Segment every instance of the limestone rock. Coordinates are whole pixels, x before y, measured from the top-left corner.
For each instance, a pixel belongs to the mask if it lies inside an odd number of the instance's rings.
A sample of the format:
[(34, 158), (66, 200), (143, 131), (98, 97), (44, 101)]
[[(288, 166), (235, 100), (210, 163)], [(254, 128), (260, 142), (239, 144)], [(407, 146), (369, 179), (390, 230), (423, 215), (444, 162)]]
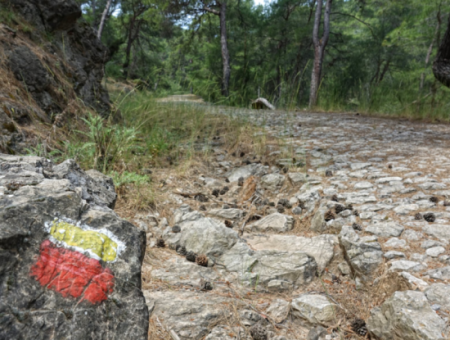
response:
[(294, 316), (301, 318), (314, 325), (319, 324), (324, 325), (328, 325), (333, 321), (338, 308), (339, 307), (332, 303), (325, 296), (317, 294), (304, 294), (297, 298), (293, 299), (291, 307), (291, 311)]
[(228, 180), (231, 182), (237, 182), (240, 177), (242, 177), (245, 179), (253, 175), (254, 176), (262, 176), (266, 174), (266, 168), (260, 164), (250, 164), (236, 169), (234, 169), (228, 176)]
[(314, 258), (317, 264), (319, 272), (322, 272), (332, 260), (335, 255), (334, 248), (339, 242), (337, 236), (333, 235), (321, 235), (309, 238), (290, 235), (278, 235), (274, 234), (261, 236), (262, 235), (244, 234), (244, 236), (251, 247), (256, 250), (301, 251)]
[(286, 319), (289, 313), (290, 309), (290, 303), (282, 299), (275, 299), (270, 305), (266, 311), (269, 316), (277, 323), (281, 323), (282, 322)]
[(344, 226), (339, 234), (340, 244), (344, 247), (349, 263), (356, 272), (363, 275), (369, 275), (378, 268), (378, 267), (382, 262), (383, 253), (380, 245), (375, 237), (364, 237), (360, 238), (353, 229), (351, 226)]
[(365, 231), (381, 237), (396, 237), (400, 236), (404, 229), (404, 227), (395, 222), (381, 222), (383, 223), (372, 224), (368, 226), (365, 230)]
[(288, 232), (293, 228), (294, 224), (294, 218), (288, 215), (277, 213), (273, 213), (250, 225), (246, 225), (245, 229), (248, 231), (254, 231), (275, 232)]
[(263, 176), (261, 179), (261, 187), (265, 189), (273, 192), (277, 190), (283, 185), (285, 181), (285, 177), (283, 175), (279, 174), (270, 174)]
[(431, 304), (437, 304), (441, 305), (441, 307), (445, 309), (450, 310), (450, 285), (441, 283), (437, 283), (428, 287), (425, 291), (425, 295), (428, 300)]
[(225, 219), (232, 219), (230, 220), (241, 219), (243, 216), (243, 211), (239, 209), (235, 209), (231, 208), (232, 209), (213, 209), (208, 212), (209, 215)]
[(180, 340), (200, 340), (210, 333), (210, 325), (228, 318), (231, 314), (230, 306), (232, 302), (239, 307), (239, 301), (233, 300), (207, 293), (188, 292), (178, 291), (145, 291), (144, 294), (150, 313), (151, 319), (157, 319), (164, 320), (164, 324), (176, 334)]
[(379, 307), (372, 309), (370, 317), (367, 322), (367, 327), (370, 333), (374, 335), (377, 339), (390, 340), (442, 340), (446, 339), (446, 332), (445, 321), (440, 318), (430, 306), (426, 298), (424, 293), (416, 291), (404, 291), (400, 292), (396, 292)]

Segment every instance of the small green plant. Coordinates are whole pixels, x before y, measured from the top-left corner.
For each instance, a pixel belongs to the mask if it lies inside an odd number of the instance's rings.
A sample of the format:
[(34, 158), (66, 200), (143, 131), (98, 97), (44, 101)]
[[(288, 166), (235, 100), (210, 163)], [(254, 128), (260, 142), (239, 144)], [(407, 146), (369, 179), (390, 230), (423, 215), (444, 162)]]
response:
[(109, 173), (109, 175), (113, 180), (116, 187), (119, 187), (123, 185), (130, 184), (134, 184), (138, 186), (144, 185), (150, 183), (151, 181), (150, 177), (146, 175), (141, 175), (133, 172), (129, 172), (125, 171), (121, 173), (114, 171), (113, 171)]
[(88, 132), (78, 131), (89, 139), (81, 148), (90, 150), (87, 152), (93, 156), (93, 167), (105, 173), (114, 162), (120, 157), (125, 161), (131, 152), (139, 147), (136, 143), (138, 136), (138, 130), (134, 127), (128, 128), (110, 124), (101, 117), (89, 113), (88, 118), (81, 118), (86, 124), (88, 128)]

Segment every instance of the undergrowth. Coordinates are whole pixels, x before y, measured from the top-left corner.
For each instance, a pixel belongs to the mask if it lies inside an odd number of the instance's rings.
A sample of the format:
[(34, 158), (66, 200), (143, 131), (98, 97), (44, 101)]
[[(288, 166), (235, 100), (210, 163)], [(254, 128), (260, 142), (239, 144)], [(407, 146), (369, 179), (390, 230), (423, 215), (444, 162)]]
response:
[(251, 136), (252, 130), (246, 122), (211, 113), (213, 109), (205, 104), (170, 102), (160, 102), (147, 91), (133, 92), (128, 94), (113, 93), (114, 108), (123, 116), (118, 123), (111, 119), (104, 119), (97, 115), (89, 113), (82, 119), (84, 127), (71, 132), (69, 139), (63, 142), (56, 148), (50, 148), (44, 141), (26, 150), (28, 154), (49, 158), (58, 163), (70, 158), (76, 160), (83, 169), (95, 169), (112, 177), (117, 191), (125, 206), (134, 210), (144, 210), (156, 204), (153, 187), (151, 169), (171, 166), (185, 171), (193, 159), (209, 157), (215, 144), (229, 150), (244, 140), (243, 135)]

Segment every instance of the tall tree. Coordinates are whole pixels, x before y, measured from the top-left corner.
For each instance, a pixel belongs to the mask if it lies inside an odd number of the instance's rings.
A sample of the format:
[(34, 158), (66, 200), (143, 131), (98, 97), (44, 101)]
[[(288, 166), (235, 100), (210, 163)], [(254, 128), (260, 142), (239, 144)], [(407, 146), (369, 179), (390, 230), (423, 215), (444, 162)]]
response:
[(448, 26), (443, 39), (439, 48), (437, 56), (435, 61), (433, 64), (433, 72), (437, 80), (438, 80), (443, 84), (448, 87), (450, 87), (450, 16), (449, 18)]
[(318, 91), (320, 84), (321, 75), (322, 71), (323, 61), (325, 54), (325, 49), (329, 39), (330, 29), (330, 14), (332, 2), (334, 0), (326, 0), (326, 4), (324, 16), (323, 33), (322, 37), (319, 39), (319, 34), (320, 30), (323, 4), (322, 0), (318, 0), (315, 14), (315, 18), (313, 32), (314, 56), (314, 62), (312, 72), (310, 91), (310, 96), (309, 107), (313, 107), (316, 106), (318, 97)]
[(97, 34), (98, 39), (101, 39), (102, 34), (105, 23), (107, 17), (111, 6), (112, 0), (108, 0), (106, 4), (105, 8), (102, 15), (100, 23)]

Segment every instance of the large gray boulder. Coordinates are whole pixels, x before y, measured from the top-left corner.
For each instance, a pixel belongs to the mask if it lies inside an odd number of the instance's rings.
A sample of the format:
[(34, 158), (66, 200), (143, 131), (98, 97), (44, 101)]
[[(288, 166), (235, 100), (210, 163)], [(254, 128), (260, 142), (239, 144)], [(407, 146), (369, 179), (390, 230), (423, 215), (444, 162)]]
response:
[(448, 333), (446, 329), (446, 322), (440, 317), (436, 313), (431, 307), (424, 293), (417, 291), (397, 291), (379, 307), (372, 309), (370, 317), (367, 322), (367, 327), (369, 331), (376, 339), (385, 340), (442, 340), (447, 339)]
[(111, 193), (98, 196), (85, 184), (95, 180), (80, 169), (73, 176), (66, 176), (61, 167), (55, 166), (48, 160), (37, 157), (20, 157), (0, 155), (0, 339), (76, 339), (103, 338), (106, 333), (110, 339), (147, 339), (148, 325), (148, 312), (141, 290), (141, 267), (145, 250), (145, 234), (130, 223), (118, 217), (100, 197), (113, 197), (113, 186), (97, 187), (98, 192)]

